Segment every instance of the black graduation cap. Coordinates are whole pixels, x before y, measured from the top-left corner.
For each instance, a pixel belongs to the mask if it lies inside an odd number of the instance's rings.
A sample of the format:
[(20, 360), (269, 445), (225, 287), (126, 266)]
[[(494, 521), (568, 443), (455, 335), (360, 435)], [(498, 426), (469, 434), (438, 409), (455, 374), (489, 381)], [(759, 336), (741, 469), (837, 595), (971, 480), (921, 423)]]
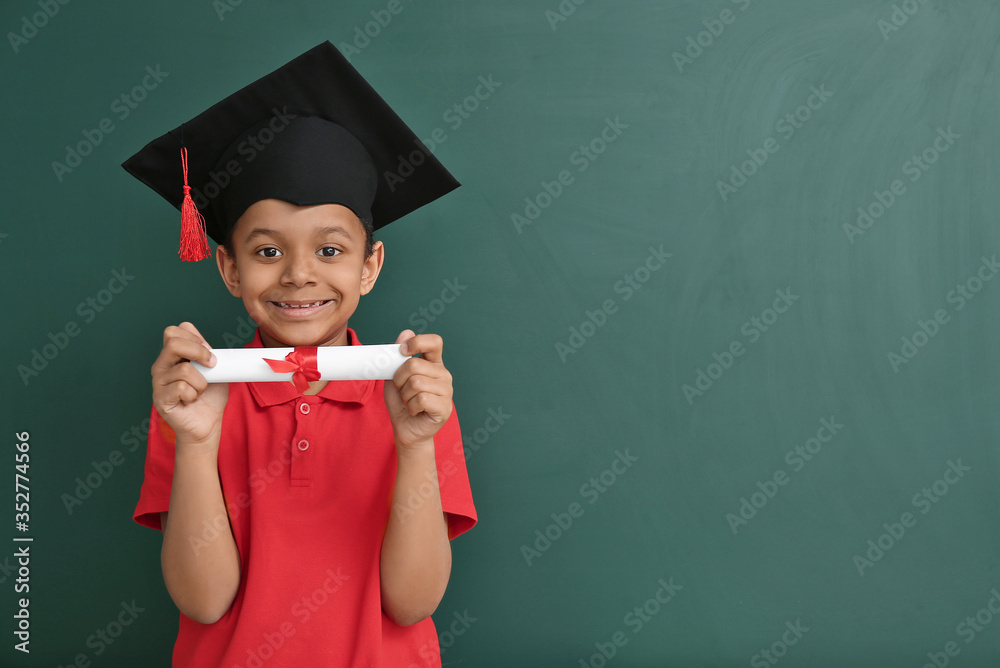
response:
[(301, 206), (332, 203), (345, 205), (378, 229), (457, 188), (459, 183), (328, 40), (223, 100), (181, 126), (156, 139), (123, 163), (123, 167), (182, 212), (181, 258), (193, 261), (212, 256), (202, 229), (220, 245), (245, 210), (256, 201), (273, 197)]

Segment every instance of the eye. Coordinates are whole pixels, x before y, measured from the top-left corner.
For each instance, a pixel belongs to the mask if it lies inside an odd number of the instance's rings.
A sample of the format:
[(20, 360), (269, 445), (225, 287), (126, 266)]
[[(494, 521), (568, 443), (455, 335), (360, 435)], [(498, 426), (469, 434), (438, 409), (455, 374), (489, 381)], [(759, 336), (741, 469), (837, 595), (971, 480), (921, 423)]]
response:
[(268, 258), (275, 258), (280, 257), (281, 253), (277, 248), (271, 247), (267, 247), (261, 249), (256, 252), (263, 257)]
[(343, 252), (339, 248), (327, 246), (320, 249), (319, 253), (321, 257), (330, 258), (335, 257)]

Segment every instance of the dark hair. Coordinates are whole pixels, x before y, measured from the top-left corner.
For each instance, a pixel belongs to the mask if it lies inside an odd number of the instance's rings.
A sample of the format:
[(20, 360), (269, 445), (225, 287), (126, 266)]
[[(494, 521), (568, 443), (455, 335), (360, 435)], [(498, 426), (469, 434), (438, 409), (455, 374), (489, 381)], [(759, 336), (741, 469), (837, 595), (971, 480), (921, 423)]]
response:
[[(361, 223), (365, 231), (365, 253), (364, 260), (370, 258), (373, 252), (374, 236), (374, 230), (372, 220), (368, 218), (358, 217), (359, 222)], [(227, 232), (225, 242), (223, 246), (226, 252), (229, 257), (234, 257), (233, 238), (233, 232), (236, 225), (232, 225)]]
[(365, 230), (366, 241), (365, 246), (365, 260), (369, 259), (373, 253), (374, 235), (373, 221), (368, 218), (359, 218)]

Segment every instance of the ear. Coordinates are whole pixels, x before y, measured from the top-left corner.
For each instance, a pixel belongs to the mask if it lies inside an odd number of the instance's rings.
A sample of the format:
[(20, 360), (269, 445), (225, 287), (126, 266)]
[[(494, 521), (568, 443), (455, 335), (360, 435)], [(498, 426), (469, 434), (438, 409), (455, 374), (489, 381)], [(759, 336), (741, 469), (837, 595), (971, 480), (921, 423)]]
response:
[(384, 257), (384, 244), (380, 241), (374, 241), (372, 255), (365, 261), (362, 268), (360, 292), (362, 296), (370, 292), (373, 288), (383, 265)]
[(235, 297), (241, 298), (239, 275), (235, 261), (226, 251), (224, 245), (217, 245), (216, 254), (217, 265), (221, 276), (231, 294)]

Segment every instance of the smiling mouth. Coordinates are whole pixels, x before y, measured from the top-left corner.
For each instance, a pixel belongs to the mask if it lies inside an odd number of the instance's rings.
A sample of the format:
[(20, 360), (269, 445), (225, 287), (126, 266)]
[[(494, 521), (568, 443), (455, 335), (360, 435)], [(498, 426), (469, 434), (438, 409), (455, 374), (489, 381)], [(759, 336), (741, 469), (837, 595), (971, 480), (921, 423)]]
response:
[(330, 303), (333, 300), (321, 300), (313, 302), (298, 304), (283, 302), (270, 302), (273, 304), (281, 308), (297, 309), (317, 307)]

